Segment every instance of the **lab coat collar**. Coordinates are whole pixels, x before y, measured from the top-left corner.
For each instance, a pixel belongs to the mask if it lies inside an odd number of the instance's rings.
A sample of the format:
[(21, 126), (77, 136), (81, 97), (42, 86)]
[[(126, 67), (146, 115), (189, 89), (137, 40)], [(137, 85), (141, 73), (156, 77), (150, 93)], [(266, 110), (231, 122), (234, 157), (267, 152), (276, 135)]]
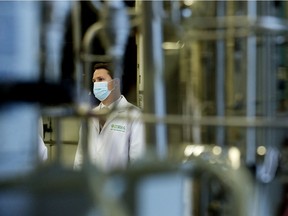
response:
[(124, 96), (122, 94), (117, 100), (107, 106), (105, 105), (101, 102), (99, 105), (99, 109), (101, 109), (105, 107), (107, 107), (111, 110), (113, 110), (114, 107), (118, 107), (117, 106), (121, 100)]
[[(122, 95), (117, 100), (109, 105), (108, 108), (112, 111), (119, 112), (117, 113), (125, 111), (125, 108), (126, 110), (129, 103), (126, 98)], [(101, 102), (101, 103), (93, 110), (98, 111), (104, 107), (106, 106)]]
[[(129, 108), (129, 103), (126, 98), (122, 95), (121, 94), (120, 98), (108, 106), (108, 107), (111, 111), (105, 124), (102, 130), (104, 130), (111, 120), (112, 120), (117, 117), (120, 113), (125, 112), (125, 109), (126, 111), (128, 106)], [(101, 108), (105, 107), (104, 106), (101, 102), (94, 110), (95, 112), (99, 112)], [(97, 122), (96, 126), (98, 129), (99, 131), (99, 125)]]

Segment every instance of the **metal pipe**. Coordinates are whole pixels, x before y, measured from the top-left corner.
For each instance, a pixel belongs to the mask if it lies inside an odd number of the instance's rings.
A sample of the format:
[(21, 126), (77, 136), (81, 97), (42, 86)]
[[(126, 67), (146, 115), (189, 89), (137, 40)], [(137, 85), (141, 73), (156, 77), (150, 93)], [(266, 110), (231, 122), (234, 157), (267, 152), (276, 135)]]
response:
[[(31, 215), (33, 206), (32, 202), (33, 200), (30, 193), (17, 187), (8, 188), (14, 180), (20, 177), (26, 176), (34, 171), (38, 164), (39, 120), (40, 113), (38, 105), (24, 101), (13, 101), (0, 104), (0, 135), (1, 139), (0, 156), (0, 183), (6, 182), (6, 187), (0, 191), (0, 207), (1, 215), (18, 215), (27, 216)], [(25, 2), (13, 1), (0, 1), (0, 12), (1, 16), (0, 21), (1, 36), (0, 45), (0, 82), (6, 84), (13, 84), (21, 82), (37, 81), (40, 76), (40, 66), (39, 62), (40, 50), (40, 37), (41, 3), (29, 1)], [(12, 92), (3, 92), (9, 95)], [(18, 92), (18, 94), (23, 94), (23, 92)]]
[[(89, 94), (91, 86), (92, 81), (91, 61), (89, 61), (86, 57), (84, 60), (83, 58), (84, 70), (84, 80), (83, 85), (81, 89), (81, 95), (80, 99), (79, 103), (82, 104), (84, 109), (90, 109), (91, 105), (89, 99)], [(99, 32), (103, 27), (103, 23), (101, 22), (96, 22), (92, 25), (91, 25), (85, 33), (83, 37), (83, 42), (82, 42), (84, 58), (87, 54), (91, 54), (92, 43), (94, 38), (100, 33)]]
[[(159, 117), (162, 117), (166, 115), (165, 87), (163, 65), (163, 55), (162, 44), (163, 40), (162, 35), (162, 16), (163, 10), (162, 5), (162, 1), (142, 1), (142, 23), (143, 45), (142, 49), (143, 51), (143, 60), (144, 82), (144, 87), (145, 91), (144, 96), (144, 112), (150, 114), (152, 113)], [(155, 146), (157, 153), (160, 158), (165, 158), (167, 151), (167, 130), (165, 124), (158, 123), (154, 126), (146, 127), (146, 140), (148, 146)]]
[[(1, 46), (0, 59), (0, 83), (13, 84), (18, 82), (35, 81), (39, 80), (39, 72), (40, 66), (38, 57), (40, 56), (40, 46), (39, 42), (40, 34), (40, 10), (41, 6), (39, 2), (20, 2), (9, 1), (5, 2), (0, 2), (0, 8), (1, 20), (0, 24), (1, 32), (0, 48)], [(34, 169), (37, 165), (38, 153), (37, 149), (38, 137), (38, 125), (40, 113), (37, 105), (26, 102), (16, 102), (1, 103), (0, 110), (0, 135), (1, 139), (0, 158), (0, 180), (13, 177), (27, 173)], [(3, 92), (8, 94), (11, 92)]]
[(80, 55), (81, 45), (81, 34), (82, 36), (81, 27), (81, 5), (79, 1), (75, 1), (73, 6), (72, 9), (72, 31), (73, 47), (74, 67), (74, 76), (76, 83), (75, 82), (76, 92), (76, 102), (79, 102), (81, 97), (81, 90), (83, 79), (82, 75), (83, 71), (83, 69), (81, 66), (81, 59)]
[(63, 147), (62, 146), (61, 137), (62, 133), (61, 122), (59, 118), (56, 118), (55, 121), (55, 131), (56, 131), (55, 135), (56, 151), (56, 160), (55, 160), (58, 165), (62, 164), (61, 163), (61, 159), (63, 154), (62, 151)]
[[(216, 41), (216, 75), (217, 73), (216, 80), (216, 110), (217, 116), (224, 117), (225, 115), (225, 67), (224, 69), (225, 62), (224, 64), (225, 58), (225, 49), (224, 40), (220, 39)], [(215, 130), (217, 130), (216, 135), (216, 143), (221, 146), (224, 146), (225, 142), (225, 128), (224, 128), (220, 126)], [(220, 1), (218, 2), (217, 3), (217, 15), (220, 16), (224, 16), (225, 14), (224, 8), (226, 2)]]
[[(235, 87), (234, 84), (235, 72), (234, 55), (233, 55), (235, 51), (235, 39), (233, 35), (234, 35), (235, 28), (234, 28), (233, 24), (232, 24), (228, 22), (227, 29), (226, 33), (227, 35), (225, 46), (226, 50), (226, 65), (225, 63), (226, 69), (226, 84), (226, 104), (228, 107), (232, 107), (234, 102)], [(227, 8), (226, 11), (227, 16), (233, 16), (235, 12), (235, 2), (233, 1), (226, 1)], [(227, 115), (229, 115), (232, 113), (227, 110)]]
[[(257, 57), (256, 46), (256, 37), (257, 36), (253, 35), (247, 38), (246, 50), (247, 50), (246, 56), (247, 66), (247, 87), (246, 117), (256, 117), (256, 90), (258, 82), (257, 83), (256, 74)], [(246, 163), (249, 165), (255, 164), (256, 160), (256, 132), (255, 128), (249, 127), (246, 132)], [(257, 16), (257, 1), (248, 1), (247, 4), (247, 15), (253, 18)]]
[(45, 80), (51, 82), (60, 82), (61, 76), (61, 67), (62, 49), (64, 42), (65, 29), (68, 15), (70, 11), (72, 5), (70, 1), (47, 1), (43, 3), (48, 12), (46, 17), (44, 28), (44, 35), (46, 47), (45, 70)]
[(267, 128), (271, 127), (280, 128), (284, 128), (288, 127), (288, 122), (284, 119), (280, 117), (272, 117), (274, 118), (266, 117), (251, 117), (253, 118), (245, 117), (233, 116), (223, 117), (211, 116), (195, 117), (191, 117), (191, 115), (167, 115), (163, 117), (155, 116), (152, 114), (143, 114), (143, 121), (147, 123), (162, 123), (174, 125), (179, 125), (188, 124), (200, 126), (224, 126), (229, 127), (227, 126), (234, 127), (250, 127)]
[[(161, 124), (178, 125), (189, 125), (206, 126), (210, 126), (241, 127), (245, 128), (248, 127), (267, 128), (271, 127), (280, 128), (284, 128), (288, 127), (288, 123), (285, 118), (281, 117), (282, 116), (276, 117), (253, 117), (229, 116), (225, 117), (213, 116), (206, 116), (196, 117), (189, 115), (173, 115), (171, 114), (163, 116), (156, 116), (153, 114), (143, 113), (142, 116), (143, 121), (150, 124), (161, 123)], [(67, 117), (71, 116), (82, 117), (97, 117), (97, 114), (92, 113), (88, 110), (83, 110), (79, 111), (78, 109), (74, 109), (68, 110), (66, 108), (52, 109), (47, 108), (42, 110), (42, 116), (61, 117)]]
[[(142, 34), (137, 32), (136, 35), (136, 44), (138, 48), (137, 51), (137, 105), (142, 109), (144, 109), (144, 80), (143, 61), (143, 54), (142, 50), (143, 46), (143, 36)], [(136, 13), (141, 14), (141, 9), (142, 11), (141, 4), (142, 0), (136, 0), (136, 1), (135, 7)]]

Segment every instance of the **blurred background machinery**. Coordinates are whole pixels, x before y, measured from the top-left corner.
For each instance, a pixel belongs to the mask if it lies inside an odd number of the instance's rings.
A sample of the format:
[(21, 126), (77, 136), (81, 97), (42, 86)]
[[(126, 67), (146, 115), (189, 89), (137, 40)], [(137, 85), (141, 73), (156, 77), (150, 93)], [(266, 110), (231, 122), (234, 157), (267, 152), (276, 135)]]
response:
[[(288, 108), (287, 31), (287, 1), (138, 1), (12, 1), (0, 2), (0, 99), (0, 215), (70, 215), (249, 215), (278, 216), (287, 214), (287, 112)], [(146, 140), (149, 150), (146, 161), (126, 172), (104, 173), (88, 165), (80, 173), (73, 171), (71, 166), (77, 144), (79, 121), (86, 122), (89, 109), (98, 102), (91, 96), (91, 75), (94, 62), (106, 59), (113, 60), (117, 73), (122, 74), (123, 94), (131, 101), (143, 109), (143, 119), (147, 126)], [(42, 164), (37, 155), (38, 120), (42, 117), (44, 121), (44, 140), (49, 149), (49, 162)]]

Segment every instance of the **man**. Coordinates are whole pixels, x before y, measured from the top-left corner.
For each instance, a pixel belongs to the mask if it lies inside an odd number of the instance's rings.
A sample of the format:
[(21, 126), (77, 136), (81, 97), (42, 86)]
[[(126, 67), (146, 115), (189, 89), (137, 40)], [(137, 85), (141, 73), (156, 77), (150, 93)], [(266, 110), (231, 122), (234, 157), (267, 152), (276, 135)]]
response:
[[(124, 169), (128, 167), (130, 163), (138, 159), (143, 155), (145, 150), (144, 137), (144, 125), (140, 119), (141, 113), (140, 109), (127, 101), (125, 97), (121, 94), (120, 79), (114, 76), (111, 64), (107, 63), (97, 63), (94, 67), (93, 79), (92, 80), (94, 84), (93, 91), (95, 96), (101, 103), (95, 108), (92, 110), (97, 114), (99, 114), (99, 118), (94, 117), (89, 120), (88, 141), (88, 154), (90, 161), (104, 171), (110, 171), (114, 169)], [(79, 140), (74, 163), (74, 168), (77, 169), (81, 167), (83, 162), (82, 145), (82, 129), (80, 128)], [(101, 112), (106, 109), (109, 109), (107, 119), (104, 118), (105, 116), (101, 118)]]

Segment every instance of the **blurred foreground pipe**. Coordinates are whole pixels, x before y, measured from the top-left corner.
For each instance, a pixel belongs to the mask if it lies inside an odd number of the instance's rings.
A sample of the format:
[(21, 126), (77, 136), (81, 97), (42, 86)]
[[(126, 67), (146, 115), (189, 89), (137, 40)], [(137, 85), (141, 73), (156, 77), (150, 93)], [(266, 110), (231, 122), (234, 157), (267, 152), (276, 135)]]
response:
[[(143, 60), (142, 64), (144, 73), (144, 113), (154, 114), (158, 117), (163, 117), (166, 113), (166, 100), (164, 76), (163, 58), (162, 41), (163, 43), (162, 32), (162, 14), (163, 12), (162, 1), (142, 1), (142, 24), (143, 44), (140, 48), (143, 54)], [(156, 125), (150, 125), (146, 127), (146, 140), (148, 146), (155, 146), (157, 153), (160, 158), (164, 158), (167, 153), (167, 130), (165, 125), (161, 123), (157, 123)]]
[[(39, 77), (39, 62), (40, 50), (39, 46), (40, 26), (40, 2), (24, 2), (8, 1), (6, 2), (0, 2), (0, 27), (1, 31), (0, 35), (0, 63), (0, 81), (4, 84), (8, 85), (19, 82), (36, 81)], [(38, 123), (39, 113), (38, 106), (25, 101), (19, 102), (10, 101), (0, 105), (0, 135), (1, 139), (0, 158), (0, 180), (8, 178), (12, 178), (19, 175), (25, 174), (37, 166), (37, 162)], [(5, 92), (5, 89), (1, 89), (3, 94), (8, 97), (10, 92)], [(17, 92), (18, 95), (24, 92)]]

